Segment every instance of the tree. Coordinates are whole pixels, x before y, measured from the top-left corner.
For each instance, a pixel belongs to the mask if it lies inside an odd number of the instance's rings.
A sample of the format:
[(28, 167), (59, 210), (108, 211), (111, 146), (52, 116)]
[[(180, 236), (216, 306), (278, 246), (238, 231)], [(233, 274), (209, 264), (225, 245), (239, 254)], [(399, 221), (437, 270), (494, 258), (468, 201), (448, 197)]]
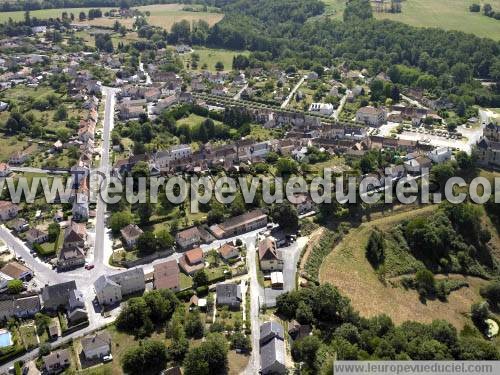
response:
[(228, 361), (227, 356), (228, 348), (228, 344), (224, 336), (218, 333), (211, 333), (207, 335), (206, 340), (197, 347), (190, 349), (184, 361), (184, 375), (201, 375), (205, 374), (210, 375), (214, 375), (222, 373), (227, 369)]
[(460, 169), (465, 170), (472, 168), (474, 164), (472, 157), (465, 152), (464, 151), (460, 151), (456, 154), (455, 158)]
[(290, 175), (298, 172), (298, 165), (296, 161), (290, 158), (279, 158), (276, 163), (277, 174), (282, 176), (285, 175)]
[(475, 4), (470, 5), (469, 9), (471, 13), (472, 12), (480, 12), (481, 6), (479, 4), (473, 3)]
[(380, 80), (376, 79), (374, 79), (370, 84), (370, 90), (371, 100), (374, 101), (379, 101), (383, 99), (384, 93), (384, 82)]
[(204, 331), (204, 324), (199, 313), (196, 311), (188, 313), (184, 326), (187, 337), (198, 339), (203, 337)]
[(149, 309), (149, 316), (151, 320), (154, 324), (158, 324), (163, 323), (171, 317), (176, 305), (175, 301), (165, 298), (162, 292), (158, 290), (154, 290), (149, 292), (144, 295), (144, 300), (147, 305)]
[(55, 242), (60, 232), (60, 227), (58, 223), (51, 223), (48, 228), (48, 232), (49, 242)]
[(162, 342), (153, 340), (146, 340), (141, 343), (141, 345), (130, 348), (124, 353), (121, 359), (123, 371), (128, 374), (159, 374), (166, 366), (168, 358), (166, 348)]
[(488, 326), (485, 321), (490, 315), (489, 306), (487, 302), (476, 302), (471, 307), (471, 318), (473, 322), (480, 331), (484, 333)]
[(79, 14), (79, 21), (83, 21), (86, 20), (87, 17), (85, 12), (81, 11)]
[(193, 282), (195, 287), (203, 286), (208, 285), (209, 282), (208, 277), (205, 271), (206, 270), (201, 270), (197, 272), (196, 272), (193, 277)]
[(250, 352), (252, 347), (251, 344), (250, 338), (241, 332), (236, 332), (231, 335), (230, 339), (231, 343), (231, 349), (238, 349), (246, 353)]
[(377, 228), (371, 232), (365, 251), (366, 257), (375, 269), (381, 264), (382, 264), (385, 258), (385, 243), (383, 235)]
[(129, 299), (122, 309), (116, 320), (116, 325), (118, 329), (132, 333), (139, 337), (143, 337), (149, 335), (153, 330), (153, 324), (149, 316), (151, 313), (150, 309), (144, 298), (139, 297)]
[(415, 277), (416, 286), (418, 291), (420, 295), (424, 296), (431, 295), (435, 293), (435, 281), (434, 276), (432, 272), (426, 269), (421, 269), (416, 272)]
[(276, 223), (278, 223), (281, 228), (286, 231), (293, 232), (297, 231), (299, 223), (298, 214), (296, 209), (289, 203), (282, 203), (274, 205), (271, 211), (271, 216)]
[(454, 65), (453, 65), (450, 71), (453, 77), (454, 82), (459, 85), (470, 81), (472, 76), (472, 72), (470, 68), (464, 63), (458, 63)]
[(140, 235), (138, 239), (137, 240), (137, 247), (139, 251), (143, 254), (151, 254), (157, 251), (158, 247), (158, 242), (156, 237), (154, 233), (152, 232), (147, 231)]
[(483, 11), (484, 15), (489, 16), (493, 13), (493, 9), (491, 5), (491, 4), (488, 3), (483, 6)]
[(9, 294), (17, 294), (21, 293), (24, 289), (23, 281), (15, 279), (13, 280), (8, 281), (7, 285), (7, 289)]
[(122, 228), (123, 228), (128, 225), (132, 222), (132, 216), (130, 212), (128, 211), (123, 211), (121, 212), (116, 212), (111, 215), (108, 221), (109, 225), (109, 226), (114, 234), (118, 234)]
[(371, 5), (369, 0), (351, 0), (346, 3), (346, 7), (343, 14), (343, 18), (344, 22), (349, 22), (356, 23), (362, 20), (373, 18), (372, 9)]
[(175, 241), (173, 236), (165, 229), (161, 229), (156, 235), (159, 249), (170, 249), (175, 245)]
[(224, 65), (221, 61), (217, 61), (215, 65), (215, 69), (218, 71), (223, 71), (224, 69)]
[(493, 281), (481, 288), (480, 292), (483, 297), (487, 299), (489, 304), (495, 308), (499, 309), (500, 305), (500, 281)]
[(291, 350), (294, 361), (299, 362), (304, 362), (308, 368), (315, 372), (319, 363), (316, 358), (317, 352), (321, 345), (320, 339), (317, 336), (313, 335), (311, 336), (307, 336), (294, 342)]
[(57, 109), (55, 113), (54, 114), (54, 120), (57, 121), (61, 121), (66, 119), (68, 115), (66, 108), (62, 103)]
[(153, 204), (149, 202), (144, 202), (146, 203), (139, 203), (137, 206), (137, 214), (139, 217), (140, 223), (143, 225), (149, 222), (151, 215), (154, 213), (155, 207)]

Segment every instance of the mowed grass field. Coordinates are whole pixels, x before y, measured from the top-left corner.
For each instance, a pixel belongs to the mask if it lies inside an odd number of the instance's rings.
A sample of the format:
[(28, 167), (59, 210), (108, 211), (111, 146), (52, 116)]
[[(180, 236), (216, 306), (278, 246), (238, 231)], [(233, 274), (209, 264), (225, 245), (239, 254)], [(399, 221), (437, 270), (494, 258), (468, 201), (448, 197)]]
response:
[[(194, 53), (198, 54), (200, 58), (197, 69), (195, 70), (202, 70), (203, 65), (206, 64), (207, 70), (215, 72), (215, 64), (219, 61), (224, 64), (224, 70), (228, 71), (232, 69), (232, 65), (233, 57), (239, 54), (246, 55), (248, 56), (249, 52), (247, 51), (235, 51), (220, 49), (215, 49), (198, 47), (194, 46)], [(183, 57), (186, 64), (191, 60), (191, 54), (184, 54)]]
[[(143, 12), (150, 11), (150, 16), (146, 18), (151, 25), (158, 26), (170, 30), (173, 24), (182, 20), (186, 20), (191, 23), (198, 20), (205, 20), (211, 27), (225, 16), (221, 13), (203, 12), (194, 12), (181, 10), (186, 6), (183, 4), (159, 4), (157, 5), (142, 6), (135, 8)], [(79, 24), (78, 16), (81, 11), (88, 13), (89, 8), (66, 8), (62, 9), (51, 9), (31, 11), (30, 13), (31, 17), (36, 17), (40, 19), (54, 18), (61, 17), (63, 12), (72, 13), (75, 15), (75, 22)], [(112, 27), (117, 20), (131, 30), (134, 21), (133, 18), (109, 18), (103, 17), (81, 22), (81, 23), (96, 26)], [(24, 20), (24, 11), (18, 11), (14, 12), (0, 12), (0, 23), (8, 21), (9, 17), (16, 21)], [(103, 13), (113, 8), (99, 7)]]
[(359, 311), (361, 315), (369, 317), (386, 313), (398, 324), (411, 320), (428, 323), (433, 320), (446, 318), (451, 324), (460, 329), (469, 321), (465, 314), (470, 312), (471, 304), (480, 300), (479, 288), (487, 282), (479, 278), (457, 275), (449, 276), (467, 281), (470, 286), (451, 293), (448, 298), (448, 302), (441, 302), (437, 300), (429, 300), (424, 304), (420, 302), (417, 290), (406, 290), (401, 287), (394, 287), (389, 284), (384, 285), (380, 280), (365, 256), (365, 248), (372, 229), (376, 227), (383, 231), (392, 228), (403, 220), (420, 216), (426, 216), (438, 207), (436, 206), (426, 207), (381, 218), (363, 224), (357, 228), (351, 230), (345, 237), (333, 250), (324, 261), (321, 267), (319, 276), (321, 283), (330, 283), (334, 285), (340, 290), (341, 294), (350, 298), (354, 308)]
[(186, 20), (191, 23), (198, 20), (204, 20), (211, 26), (220, 21), (225, 16), (221, 13), (197, 12), (183, 11), (182, 8), (186, 5), (180, 4), (160, 4), (156, 5), (142, 6), (140, 7), (136, 8), (142, 12), (150, 11), (150, 15), (148, 18), (148, 22), (152, 25), (162, 27), (167, 30), (170, 30), (173, 24), (182, 20)]
[[(480, 37), (490, 38), (496, 40), (500, 40), (500, 20), (496, 20), (485, 16), (482, 12), (482, 6), (487, 3), (491, 4), (494, 11), (500, 11), (500, 0), (424, 0), (404, 0), (402, 3), (402, 12), (398, 14), (384, 13), (378, 13), (374, 12), (374, 16), (378, 19), (389, 19), (402, 22), (413, 26), (422, 27), (432, 27), (441, 28), (447, 30), (456, 30), (474, 34)], [(469, 6), (473, 3), (481, 4), (481, 13), (473, 13), (469, 11)], [(325, 3), (331, 2), (335, 3), (339, 0), (325, 0)]]
[[(39, 19), (44, 19), (61, 17), (63, 12), (67, 12), (69, 16), (69, 14), (73, 13), (75, 17), (75, 21), (78, 20), (79, 13), (83, 11), (87, 14), (90, 8), (60, 8), (56, 9), (47, 9), (31, 11), (30, 14), (31, 17), (35, 17)], [(20, 21), (24, 19), (24, 11), (16, 11), (14, 12), (0, 12), (0, 23), (7, 22), (11, 17), (13, 21)], [(113, 8), (100, 7), (103, 13)]]

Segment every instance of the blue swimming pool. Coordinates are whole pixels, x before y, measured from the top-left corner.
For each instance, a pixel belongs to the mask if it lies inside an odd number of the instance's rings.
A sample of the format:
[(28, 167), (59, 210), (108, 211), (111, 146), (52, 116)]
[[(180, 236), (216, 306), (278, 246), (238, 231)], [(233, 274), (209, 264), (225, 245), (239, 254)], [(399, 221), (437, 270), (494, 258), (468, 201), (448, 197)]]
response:
[(10, 331), (2, 330), (0, 332), (0, 348), (1, 348), (13, 345), (12, 344), (12, 340)]

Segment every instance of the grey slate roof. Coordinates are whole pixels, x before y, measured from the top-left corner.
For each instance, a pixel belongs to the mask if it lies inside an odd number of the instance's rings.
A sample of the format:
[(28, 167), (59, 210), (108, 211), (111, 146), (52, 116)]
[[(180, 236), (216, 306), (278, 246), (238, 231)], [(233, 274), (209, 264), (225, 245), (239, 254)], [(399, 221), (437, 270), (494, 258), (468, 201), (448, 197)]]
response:
[(225, 283), (223, 284), (218, 284), (216, 287), (216, 301), (217, 305), (226, 305), (234, 307), (239, 307), (242, 299), (241, 295), (241, 291), (239, 285), (232, 283)]
[(81, 341), (82, 346), (84, 351), (93, 350), (101, 347), (106, 345), (110, 348), (111, 343), (111, 339), (110, 335), (106, 332), (102, 332), (97, 334), (83, 338)]
[(279, 338), (275, 337), (260, 348), (261, 368), (262, 374), (277, 374), (286, 372), (285, 361), (285, 356), (284, 341)]
[(65, 305), (68, 303), (70, 291), (77, 289), (76, 282), (74, 280), (66, 282), (47, 286), (42, 288), (42, 300), (45, 308), (56, 308), (60, 305)]
[(260, 328), (260, 345), (264, 344), (274, 337), (277, 337), (283, 340), (284, 338), (284, 329), (281, 324), (277, 323), (278, 322), (268, 321), (270, 322), (263, 323)]

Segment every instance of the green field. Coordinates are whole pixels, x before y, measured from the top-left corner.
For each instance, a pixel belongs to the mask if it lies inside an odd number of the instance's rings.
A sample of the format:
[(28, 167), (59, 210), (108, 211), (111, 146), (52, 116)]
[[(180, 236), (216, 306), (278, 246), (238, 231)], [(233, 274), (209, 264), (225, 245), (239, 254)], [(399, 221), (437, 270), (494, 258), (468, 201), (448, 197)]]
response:
[[(456, 30), (474, 34), (481, 37), (485, 37), (500, 40), (500, 21), (484, 16), (482, 12), (482, 7), (480, 13), (473, 13), (469, 11), (469, 6), (473, 3), (481, 4), (490, 3), (495, 11), (500, 11), (500, 0), (441, 0), (437, 1), (431, 0), (406, 0), (402, 2), (402, 11), (400, 14), (382, 13), (373, 13), (377, 19), (389, 19), (406, 23), (413, 26), (424, 27), (435, 27), (447, 30)], [(331, 2), (335, 3), (339, 0), (327, 0), (324, 2)]]
[[(247, 55), (250, 53), (247, 51), (235, 51), (220, 49), (201, 48), (195, 48), (194, 53), (198, 54), (200, 58), (198, 65), (197, 70), (201, 70), (205, 63), (207, 67), (205, 70), (214, 71), (215, 73), (215, 64), (219, 61), (224, 64), (224, 70), (228, 71), (232, 69), (232, 65), (233, 57), (239, 54)], [(191, 54), (185, 54), (184, 58), (186, 62), (191, 60)]]
[[(58, 9), (47, 9), (31, 11), (30, 14), (32, 18), (35, 17), (39, 19), (44, 19), (61, 17), (63, 12), (67, 12), (69, 16), (72, 12), (75, 16), (76, 21), (80, 12), (83, 11), (87, 13), (90, 8), (60, 8)], [(14, 12), (0, 12), (0, 22), (4, 22), (11, 18), (15, 21), (19, 21), (24, 19), (24, 11), (16, 11)], [(104, 12), (109, 10), (113, 8), (99, 7)]]

